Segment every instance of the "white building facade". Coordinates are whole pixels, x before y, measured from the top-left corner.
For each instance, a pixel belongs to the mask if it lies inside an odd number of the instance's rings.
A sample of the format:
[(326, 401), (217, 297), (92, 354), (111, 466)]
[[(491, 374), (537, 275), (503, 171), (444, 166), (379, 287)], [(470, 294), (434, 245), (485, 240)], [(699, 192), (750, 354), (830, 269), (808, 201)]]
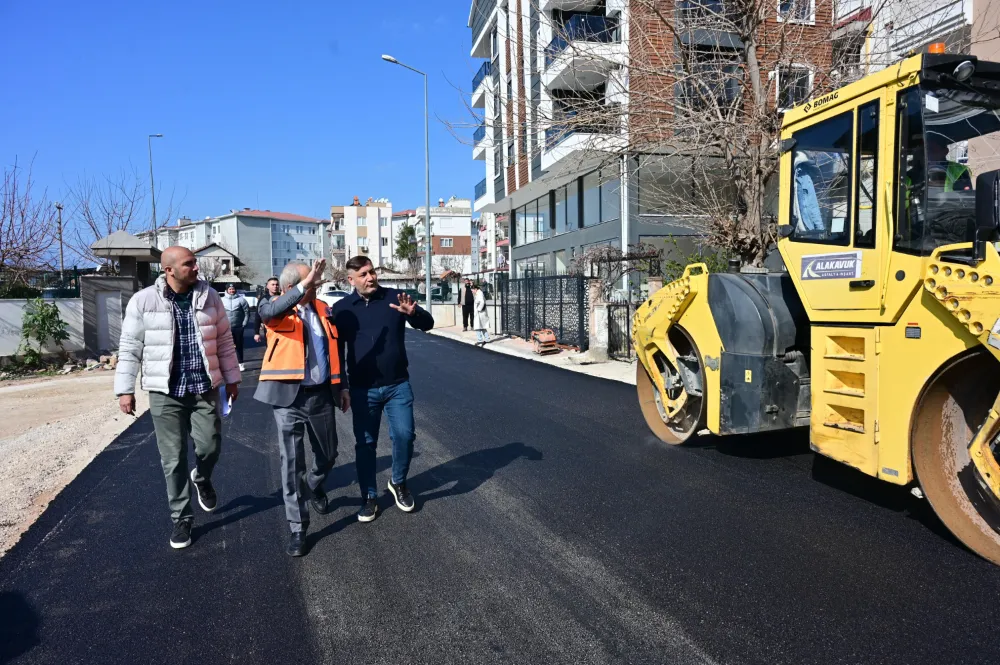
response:
[(342, 235), (344, 240), (336, 242), (343, 245), (343, 255), (347, 258), (357, 255), (367, 256), (376, 268), (392, 265), (394, 250), (391, 231), (392, 221), (392, 204), (386, 199), (368, 199), (363, 206), (355, 196), (353, 203), (347, 206), (331, 206), (331, 221), (334, 235)]
[(294, 260), (307, 262), (330, 254), (329, 221), (295, 214), (245, 208), (217, 217), (208, 217), (196, 221), (182, 216), (175, 226), (163, 227), (154, 232), (146, 232), (137, 235), (151, 242), (160, 250), (176, 244), (194, 251), (215, 243), (236, 255), (245, 266), (244, 281), (252, 285), (263, 285), (270, 276), (278, 274), (287, 263)]
[[(465, 275), (472, 273), (472, 214), (471, 201), (452, 196), (449, 200), (439, 199), (437, 206), (432, 206), (430, 213), (432, 246), (432, 277), (439, 277), (450, 270)], [(417, 207), (412, 223), (416, 223), (416, 233), (418, 244), (421, 248), (420, 257), (420, 273), (423, 275), (425, 262), (423, 250), (425, 242), (425, 226), (426, 206)]]

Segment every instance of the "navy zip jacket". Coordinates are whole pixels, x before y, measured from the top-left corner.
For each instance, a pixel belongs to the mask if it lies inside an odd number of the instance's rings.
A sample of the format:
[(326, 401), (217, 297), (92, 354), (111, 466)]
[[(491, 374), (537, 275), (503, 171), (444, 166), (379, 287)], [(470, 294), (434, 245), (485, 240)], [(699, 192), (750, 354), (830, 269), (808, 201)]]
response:
[(367, 301), (355, 292), (336, 303), (331, 316), (336, 327), (342, 350), (342, 357), (346, 357), (348, 376), (352, 389), (367, 389), (393, 385), (408, 380), (408, 362), (405, 347), (405, 327), (406, 323), (419, 330), (428, 331), (433, 327), (434, 321), (430, 313), (418, 306), (409, 318), (389, 305), (398, 303), (399, 290), (380, 286)]

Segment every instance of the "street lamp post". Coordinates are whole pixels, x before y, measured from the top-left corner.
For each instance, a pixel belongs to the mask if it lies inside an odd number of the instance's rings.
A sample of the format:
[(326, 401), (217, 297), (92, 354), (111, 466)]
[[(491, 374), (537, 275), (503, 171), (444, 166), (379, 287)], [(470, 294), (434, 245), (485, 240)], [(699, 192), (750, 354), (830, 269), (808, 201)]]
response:
[(151, 138), (162, 138), (164, 134), (150, 134), (147, 138), (147, 142), (149, 154), (150, 177), (151, 183), (152, 220), (151, 230), (156, 231), (157, 222), (155, 200), (155, 191), (153, 171), (153, 165), (151, 147)]
[(425, 230), (425, 271), (426, 307), (429, 312), (431, 308), (431, 269), (432, 263), (431, 252), (432, 248), (431, 225), (430, 188), (429, 180), (430, 176), (429, 163), (429, 123), (428, 100), (428, 82), (426, 73), (400, 62), (390, 55), (381, 55), (382, 59), (390, 63), (399, 65), (423, 76), (424, 80), (424, 104), (425, 126), (425, 185), (426, 189)]
[(60, 271), (60, 285), (62, 288), (64, 276), (64, 265), (63, 242), (62, 215), (63, 205), (57, 201), (54, 205), (57, 210), (57, 222), (59, 245)]

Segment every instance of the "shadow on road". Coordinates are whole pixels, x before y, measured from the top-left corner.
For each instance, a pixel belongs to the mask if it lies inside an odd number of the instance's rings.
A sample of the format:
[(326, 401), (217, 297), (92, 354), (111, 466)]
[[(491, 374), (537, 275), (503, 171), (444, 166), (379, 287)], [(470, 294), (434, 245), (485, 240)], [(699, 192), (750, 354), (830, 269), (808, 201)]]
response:
[(16, 592), (1, 592), (0, 597), (0, 664), (10, 663), (17, 657), (26, 653), (41, 643), (38, 633), (41, 623), (40, 617), (21, 594)]
[(759, 460), (790, 458), (812, 455), (810, 474), (812, 479), (827, 486), (896, 513), (902, 513), (917, 521), (936, 535), (964, 549), (963, 545), (952, 535), (935, 514), (927, 501), (913, 497), (908, 487), (896, 485), (868, 475), (858, 470), (812, 451), (809, 446), (809, 428), (797, 428), (792, 430), (722, 437), (710, 436), (695, 442), (692, 447), (716, 451), (728, 456)]
[[(542, 452), (519, 441), (498, 447), (476, 451), (456, 458), (422, 473), (410, 479), (408, 485), (412, 493), (417, 497), (418, 509), (420, 504), (444, 497), (465, 494), (476, 489), (492, 477), (499, 470), (520, 458), (536, 461), (543, 460)], [(451, 488), (443, 489), (450, 484)]]

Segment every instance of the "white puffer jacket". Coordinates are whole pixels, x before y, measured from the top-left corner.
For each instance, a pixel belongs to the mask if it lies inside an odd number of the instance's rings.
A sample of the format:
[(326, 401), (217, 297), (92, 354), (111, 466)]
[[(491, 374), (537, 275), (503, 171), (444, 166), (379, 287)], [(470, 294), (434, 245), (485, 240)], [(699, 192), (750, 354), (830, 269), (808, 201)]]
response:
[[(165, 276), (160, 276), (154, 284), (134, 294), (128, 304), (122, 326), (115, 380), (115, 395), (134, 394), (137, 371), (142, 370), (141, 386), (143, 390), (168, 394), (174, 347), (174, 321), (171, 302), (165, 296), (167, 286)], [(240, 382), (241, 378), (234, 344), (227, 315), (220, 297), (205, 281), (199, 280), (193, 290), (192, 301), (204, 364), (215, 389), (223, 383), (230, 384)]]

